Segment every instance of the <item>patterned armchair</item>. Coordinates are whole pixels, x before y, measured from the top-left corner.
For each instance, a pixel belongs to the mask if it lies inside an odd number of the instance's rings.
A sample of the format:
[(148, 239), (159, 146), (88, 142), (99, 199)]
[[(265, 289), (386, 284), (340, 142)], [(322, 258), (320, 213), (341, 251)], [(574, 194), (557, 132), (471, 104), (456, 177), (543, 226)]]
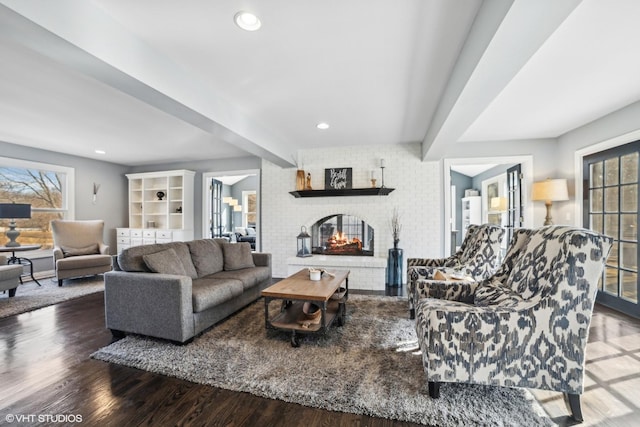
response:
[(585, 229), (563, 226), (550, 226), (521, 233), (511, 242), (521, 244), (520, 248), (510, 248), (510, 255), (501, 269), (492, 277), (478, 284), (471, 292), (473, 304), (463, 303), (454, 294), (446, 295), (447, 299), (421, 299), (416, 306), (416, 328), (431, 397), (438, 397), (440, 382), (458, 382), (500, 386), (546, 389), (564, 393), (574, 419), (581, 422), (580, 395), (583, 390), (586, 345), (598, 281), (602, 274), (604, 263), (612, 245), (612, 239)]
[[(415, 292), (417, 281), (424, 279), (433, 279), (437, 270), (444, 273), (459, 270), (465, 275), (476, 281), (482, 280), (492, 275), (497, 268), (499, 261), (500, 245), (505, 232), (502, 227), (490, 224), (482, 225), (469, 225), (466, 236), (459, 250), (451, 257), (435, 259), (423, 258), (408, 258), (407, 263), (407, 274), (408, 280), (407, 287), (410, 315), (411, 320), (415, 317)], [(441, 281), (443, 286), (459, 283), (454, 281)]]

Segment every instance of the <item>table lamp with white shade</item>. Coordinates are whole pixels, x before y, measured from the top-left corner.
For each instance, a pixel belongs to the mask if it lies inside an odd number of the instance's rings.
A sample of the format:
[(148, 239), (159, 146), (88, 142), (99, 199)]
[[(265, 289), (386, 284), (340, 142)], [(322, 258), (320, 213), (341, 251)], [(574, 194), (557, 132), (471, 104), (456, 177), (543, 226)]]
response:
[(552, 225), (551, 208), (553, 201), (565, 201), (569, 199), (566, 179), (546, 179), (548, 180), (533, 183), (532, 200), (537, 201), (544, 201), (546, 208), (546, 215), (544, 225)]

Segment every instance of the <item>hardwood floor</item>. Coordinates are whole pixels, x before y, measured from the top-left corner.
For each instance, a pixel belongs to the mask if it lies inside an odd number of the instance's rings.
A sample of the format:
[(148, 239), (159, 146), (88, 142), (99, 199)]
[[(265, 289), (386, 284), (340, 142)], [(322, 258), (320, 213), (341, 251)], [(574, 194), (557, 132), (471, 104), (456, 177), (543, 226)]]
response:
[[(5, 424), (5, 417), (10, 414), (26, 416), (33, 415), (29, 421), (13, 425), (73, 425), (73, 422), (61, 423), (47, 422), (46, 415), (80, 416), (84, 426), (179, 425), (211, 426), (215, 425), (238, 426), (409, 426), (413, 424), (357, 415), (325, 411), (205, 386), (91, 359), (90, 354), (111, 341), (111, 336), (104, 326), (103, 294), (99, 293), (0, 320), (0, 425)], [(599, 306), (593, 319), (588, 350), (588, 378), (583, 399), (584, 425), (628, 426), (640, 424), (640, 402), (635, 398), (640, 382), (640, 321), (623, 316)], [(560, 393), (535, 392), (536, 396), (553, 419), (561, 425), (570, 425)]]

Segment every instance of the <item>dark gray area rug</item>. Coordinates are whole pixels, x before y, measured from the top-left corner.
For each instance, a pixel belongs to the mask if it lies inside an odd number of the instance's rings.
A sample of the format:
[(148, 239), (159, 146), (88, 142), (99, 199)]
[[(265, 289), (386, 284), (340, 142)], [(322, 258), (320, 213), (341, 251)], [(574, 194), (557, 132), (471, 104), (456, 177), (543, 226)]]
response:
[(42, 286), (38, 286), (34, 281), (26, 281), (23, 285), (19, 285), (15, 296), (9, 299), (8, 292), (0, 292), (0, 318), (6, 317), (34, 310), (61, 302), (97, 292), (104, 291), (104, 280), (102, 275), (83, 278), (71, 279), (65, 280), (62, 287), (57, 286), (57, 281), (50, 277), (40, 277), (36, 276)]
[(439, 400), (428, 397), (427, 384), (417, 344), (414, 323), (408, 319), (407, 301), (403, 298), (350, 295), (345, 326), (330, 329), (325, 335), (305, 336), (299, 348), (290, 347), (290, 333), (264, 330), (264, 301), (260, 300), (205, 332), (188, 345), (180, 346), (165, 341), (137, 336), (128, 336), (94, 353), (94, 358), (199, 383), (328, 410), (362, 414), (435, 426), (485, 425), (490, 426), (521, 426), (554, 425), (527, 390), (460, 384), (442, 384)]

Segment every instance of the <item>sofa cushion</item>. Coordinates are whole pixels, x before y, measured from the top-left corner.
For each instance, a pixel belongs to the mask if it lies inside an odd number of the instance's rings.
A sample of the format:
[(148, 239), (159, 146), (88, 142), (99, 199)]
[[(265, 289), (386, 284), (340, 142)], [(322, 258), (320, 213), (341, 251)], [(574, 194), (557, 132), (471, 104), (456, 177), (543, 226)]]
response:
[(270, 267), (255, 267), (251, 268), (229, 271), (222, 271), (213, 275), (212, 277), (218, 279), (236, 279), (241, 281), (245, 290), (255, 286), (262, 282), (271, 278), (271, 271)]
[(118, 263), (121, 270), (129, 272), (152, 272), (143, 260), (143, 255), (155, 253), (171, 248), (176, 252), (178, 259), (182, 262), (186, 275), (194, 279), (198, 277), (196, 270), (191, 259), (191, 255), (187, 244), (183, 242), (170, 242), (170, 243), (136, 246), (125, 249), (118, 255)]
[(106, 254), (102, 255), (92, 255), (80, 255), (56, 260), (56, 270), (69, 270), (89, 268), (104, 266), (110, 266), (112, 262), (112, 257)]
[(62, 246), (61, 249), (65, 257), (76, 256), (84, 255), (99, 254), (99, 245), (96, 243), (80, 248), (75, 248), (66, 246)]
[(187, 242), (191, 256), (191, 258), (199, 278), (213, 274), (222, 271), (224, 266), (224, 260), (222, 250), (218, 244), (212, 239), (201, 239)]
[(241, 295), (243, 292), (243, 285), (239, 280), (229, 279), (218, 279), (209, 277), (205, 278), (194, 279), (192, 283), (192, 297), (193, 311), (197, 313), (208, 309), (214, 307)]
[(172, 247), (168, 249), (150, 254), (143, 255), (143, 259), (148, 268), (153, 272), (164, 274), (180, 275), (182, 276), (186, 275), (182, 262), (178, 258), (176, 252)]
[(255, 266), (251, 252), (251, 247), (249, 243), (224, 243), (222, 246), (224, 257), (224, 271), (232, 271), (247, 268), (255, 267)]

